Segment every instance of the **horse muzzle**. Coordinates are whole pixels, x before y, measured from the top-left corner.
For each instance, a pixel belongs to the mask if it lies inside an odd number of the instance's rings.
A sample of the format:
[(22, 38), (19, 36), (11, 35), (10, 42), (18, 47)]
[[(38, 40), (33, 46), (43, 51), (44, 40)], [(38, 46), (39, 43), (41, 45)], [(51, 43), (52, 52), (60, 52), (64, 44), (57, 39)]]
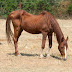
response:
[(62, 56), (62, 58), (65, 62), (67, 59), (67, 57), (66, 56)]

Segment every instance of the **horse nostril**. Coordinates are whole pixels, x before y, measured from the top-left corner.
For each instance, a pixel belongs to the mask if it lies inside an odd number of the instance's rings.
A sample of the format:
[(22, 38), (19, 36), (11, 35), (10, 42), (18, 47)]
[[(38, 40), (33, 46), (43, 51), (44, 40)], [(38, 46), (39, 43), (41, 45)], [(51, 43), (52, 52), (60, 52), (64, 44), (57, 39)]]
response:
[(63, 59), (65, 61), (68, 59)]
[(66, 61), (68, 59), (64, 57), (66, 56), (62, 56), (62, 60)]

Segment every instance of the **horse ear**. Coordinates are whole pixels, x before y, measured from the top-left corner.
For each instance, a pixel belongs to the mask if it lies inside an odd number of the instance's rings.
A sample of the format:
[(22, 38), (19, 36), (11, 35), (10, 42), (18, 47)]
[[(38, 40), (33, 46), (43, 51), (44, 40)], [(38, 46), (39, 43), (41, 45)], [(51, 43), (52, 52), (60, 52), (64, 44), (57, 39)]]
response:
[(64, 40), (64, 37), (62, 37), (61, 42), (65, 41)]
[(68, 37), (67, 35), (66, 41), (68, 41)]

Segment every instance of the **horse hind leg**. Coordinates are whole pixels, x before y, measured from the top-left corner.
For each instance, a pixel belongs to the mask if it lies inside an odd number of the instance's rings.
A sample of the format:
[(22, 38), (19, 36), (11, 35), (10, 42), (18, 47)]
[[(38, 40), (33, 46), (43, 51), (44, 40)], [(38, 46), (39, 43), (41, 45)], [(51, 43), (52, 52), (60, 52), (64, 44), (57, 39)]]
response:
[(15, 55), (18, 56), (20, 55), (18, 51), (18, 40), (23, 30), (21, 27), (18, 27), (14, 28), (14, 35), (13, 39), (15, 47)]

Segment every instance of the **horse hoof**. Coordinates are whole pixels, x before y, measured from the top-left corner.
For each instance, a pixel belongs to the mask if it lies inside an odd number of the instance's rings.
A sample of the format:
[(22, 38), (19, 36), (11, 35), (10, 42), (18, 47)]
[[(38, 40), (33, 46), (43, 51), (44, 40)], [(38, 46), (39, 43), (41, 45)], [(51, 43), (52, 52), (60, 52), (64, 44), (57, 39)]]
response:
[(39, 54), (39, 59), (45, 59), (47, 57), (45, 57), (41, 54), (40, 56)]
[(50, 54), (45, 54), (45, 57), (50, 57)]
[(21, 56), (21, 54), (19, 54), (16, 56)]
[(15, 56), (21, 56), (21, 54), (19, 53), (15, 53)]

